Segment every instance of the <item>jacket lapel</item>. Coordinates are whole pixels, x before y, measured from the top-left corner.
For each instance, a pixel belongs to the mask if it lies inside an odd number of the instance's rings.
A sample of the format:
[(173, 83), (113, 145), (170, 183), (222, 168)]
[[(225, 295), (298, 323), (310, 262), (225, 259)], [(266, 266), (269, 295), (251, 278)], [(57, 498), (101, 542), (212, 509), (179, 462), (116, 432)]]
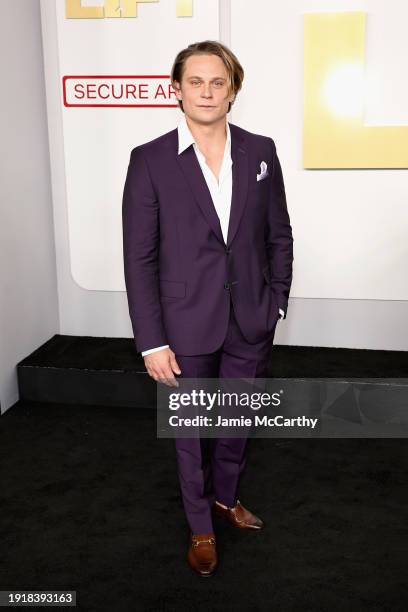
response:
[(246, 204), (248, 192), (249, 168), (249, 159), (247, 143), (244, 132), (234, 125), (230, 123), (231, 140), (232, 174), (232, 195), (231, 208), (227, 238), (227, 246), (230, 246), (236, 233)]
[[(230, 245), (236, 233), (246, 202), (248, 191), (248, 154), (244, 135), (236, 125), (230, 123), (231, 141), (232, 175), (232, 194), (230, 215), (227, 239), (227, 246)], [(175, 153), (179, 164), (190, 187), (194, 197), (209, 225), (220, 242), (225, 246), (219, 219), (204, 176), (192, 145), (179, 155), (177, 151), (178, 145), (177, 130), (175, 130)]]

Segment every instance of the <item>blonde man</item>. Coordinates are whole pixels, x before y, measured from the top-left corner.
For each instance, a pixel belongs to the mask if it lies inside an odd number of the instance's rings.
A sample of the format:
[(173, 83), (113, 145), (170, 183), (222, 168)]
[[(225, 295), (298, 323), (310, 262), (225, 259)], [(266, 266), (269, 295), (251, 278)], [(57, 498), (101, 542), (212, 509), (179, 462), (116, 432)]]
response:
[[(292, 279), (293, 237), (287, 208), (281, 167), (272, 138), (252, 133), (227, 121), (227, 115), (242, 85), (244, 71), (233, 52), (220, 42), (207, 40), (189, 45), (176, 56), (171, 73), (172, 84), (183, 115), (177, 128), (132, 150), (123, 196), (123, 230), (125, 275), (130, 314), (136, 346), (143, 355), (147, 372), (155, 380), (174, 386), (176, 376), (191, 378), (265, 378), (277, 321), (286, 316)], [(243, 506), (237, 497), (238, 482), (246, 462), (246, 438), (176, 438), (177, 461), (183, 504), (190, 532), (187, 560), (200, 577), (213, 575), (218, 563), (212, 513), (216, 512), (239, 529), (259, 530), (264, 526), (263, 521)]]

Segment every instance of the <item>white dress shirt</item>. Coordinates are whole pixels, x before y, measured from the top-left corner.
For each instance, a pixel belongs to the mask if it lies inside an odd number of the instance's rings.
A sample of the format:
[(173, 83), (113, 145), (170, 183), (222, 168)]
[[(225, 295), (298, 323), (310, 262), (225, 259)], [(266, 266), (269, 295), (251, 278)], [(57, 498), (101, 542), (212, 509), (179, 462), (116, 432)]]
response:
[[(211, 194), (212, 200), (220, 221), (221, 228), (225, 243), (227, 242), (227, 237), (230, 213), (232, 193), (232, 169), (231, 146), (231, 135), (228, 120), (226, 123), (227, 137), (218, 182), (213, 172), (207, 164), (205, 157), (198, 147), (189, 128), (184, 114), (178, 126), (178, 153), (179, 155), (192, 144), (208, 187)], [(169, 347), (169, 344), (158, 347), (141, 352), (143, 357), (149, 354)], [(284, 311), (280, 308), (281, 319), (284, 315)]]

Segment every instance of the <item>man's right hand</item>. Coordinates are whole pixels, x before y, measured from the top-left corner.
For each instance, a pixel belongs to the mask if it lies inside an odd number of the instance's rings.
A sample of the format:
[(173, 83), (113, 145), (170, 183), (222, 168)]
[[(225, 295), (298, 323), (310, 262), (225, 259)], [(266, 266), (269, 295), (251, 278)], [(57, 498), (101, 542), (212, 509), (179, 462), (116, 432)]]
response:
[(165, 348), (163, 349), (149, 354), (144, 357), (144, 361), (147, 372), (156, 382), (161, 382), (169, 386), (179, 387), (179, 384), (174, 376), (174, 373), (181, 374), (181, 371), (177, 363), (174, 352), (169, 348)]

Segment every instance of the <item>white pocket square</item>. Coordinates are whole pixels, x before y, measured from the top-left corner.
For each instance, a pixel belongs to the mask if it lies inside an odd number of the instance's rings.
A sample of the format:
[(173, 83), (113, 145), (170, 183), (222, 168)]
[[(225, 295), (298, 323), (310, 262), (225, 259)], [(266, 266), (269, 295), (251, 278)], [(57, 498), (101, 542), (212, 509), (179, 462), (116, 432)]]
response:
[(257, 181), (259, 181), (267, 177), (269, 174), (267, 171), (267, 163), (264, 161), (262, 161), (260, 165), (260, 172), (261, 173), (257, 174)]

